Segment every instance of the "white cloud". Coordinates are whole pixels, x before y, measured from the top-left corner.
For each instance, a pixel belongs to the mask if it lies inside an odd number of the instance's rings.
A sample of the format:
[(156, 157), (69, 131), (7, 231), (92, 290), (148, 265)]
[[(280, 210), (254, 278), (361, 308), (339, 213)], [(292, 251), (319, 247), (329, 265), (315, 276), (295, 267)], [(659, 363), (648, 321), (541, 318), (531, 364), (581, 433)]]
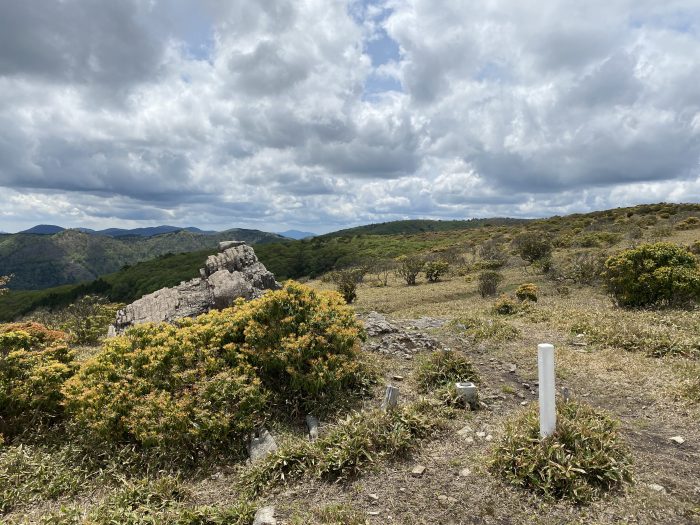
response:
[[(0, 180), (1, 228), (12, 231), (40, 222), (92, 226), (171, 222), (217, 228), (247, 226), (277, 230), (287, 224), (322, 231), (365, 222), (410, 217), (533, 216), (660, 200), (700, 200), (700, 92), (696, 89), (700, 74), (700, 8), (696, 2), (530, 2), (495, 0), (489, 2), (408, 0), (329, 2), (318, 0), (213, 3), (183, 2), (174, 12), (163, 2), (124, 2), (103, 13), (93, 0), (69, 0), (41, 13), (29, 4), (0, 6)], [(403, 91), (380, 91), (381, 79), (399, 82)], [(381, 61), (373, 61), (370, 52), (382, 53)]]

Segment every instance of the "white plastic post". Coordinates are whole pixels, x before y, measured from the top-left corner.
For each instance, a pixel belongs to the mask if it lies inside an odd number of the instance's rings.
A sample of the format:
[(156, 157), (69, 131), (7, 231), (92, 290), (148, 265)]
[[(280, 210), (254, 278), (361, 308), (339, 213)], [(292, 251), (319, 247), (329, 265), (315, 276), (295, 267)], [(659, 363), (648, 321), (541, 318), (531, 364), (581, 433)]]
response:
[(544, 438), (554, 433), (556, 426), (555, 382), (554, 346), (551, 344), (538, 344), (538, 351), (539, 400), (540, 430), (540, 436)]

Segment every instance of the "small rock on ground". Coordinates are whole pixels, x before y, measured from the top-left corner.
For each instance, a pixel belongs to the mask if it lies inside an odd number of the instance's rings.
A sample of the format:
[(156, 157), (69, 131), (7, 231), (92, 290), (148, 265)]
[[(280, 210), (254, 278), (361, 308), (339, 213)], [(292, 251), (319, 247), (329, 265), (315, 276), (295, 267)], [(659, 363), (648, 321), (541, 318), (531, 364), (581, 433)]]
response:
[(267, 506), (259, 509), (256, 513), (254, 518), (253, 525), (277, 525), (277, 521), (274, 516), (275, 510), (273, 506)]

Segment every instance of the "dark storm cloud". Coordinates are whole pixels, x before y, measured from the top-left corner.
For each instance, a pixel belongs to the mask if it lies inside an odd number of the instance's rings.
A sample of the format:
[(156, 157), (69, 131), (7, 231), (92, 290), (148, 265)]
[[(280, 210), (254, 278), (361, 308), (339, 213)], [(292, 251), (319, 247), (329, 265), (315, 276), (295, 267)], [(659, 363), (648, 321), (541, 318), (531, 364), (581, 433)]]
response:
[(162, 42), (155, 39), (147, 27), (144, 10), (145, 3), (133, 1), (106, 2), (97, 0), (83, 0), (49, 1), (27, 0), (3, 2), (0, 19), (0, 75), (28, 75), (65, 83), (122, 85), (145, 80), (157, 73), (164, 47)]

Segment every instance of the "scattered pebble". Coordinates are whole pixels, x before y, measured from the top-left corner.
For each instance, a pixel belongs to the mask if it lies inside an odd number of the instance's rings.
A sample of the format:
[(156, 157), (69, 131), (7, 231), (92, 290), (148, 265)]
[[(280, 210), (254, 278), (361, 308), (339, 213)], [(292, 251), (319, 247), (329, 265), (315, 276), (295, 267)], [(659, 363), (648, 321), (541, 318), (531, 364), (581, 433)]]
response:
[(412, 469), (411, 473), (413, 477), (422, 477), (426, 469), (426, 467), (421, 465), (417, 465)]
[(511, 373), (515, 373), (517, 369), (517, 365), (513, 364), (510, 364), (509, 367), (509, 372)]
[(403, 381), (404, 377), (405, 376), (398, 375), (394, 375), (393, 374), (392, 379), (398, 381)]
[(380, 514), (380, 512), (378, 511), (369, 511), (366, 513), (370, 516), (379, 516)]
[(468, 444), (473, 444), (474, 442), (474, 441), (473, 437), (468, 437), (465, 439), (465, 443)]
[(680, 436), (674, 436), (668, 439), (678, 444), (682, 444), (686, 441), (685, 440), (682, 436), (678, 435)]
[(649, 484), (646, 485), (652, 490), (658, 492), (666, 492), (665, 488), (661, 485), (653, 483)]
[(526, 406), (528, 403), (527, 401), (523, 401), (519, 404), (522, 406)]
[(374, 503), (378, 502), (379, 498), (379, 496), (378, 495), (374, 493), (371, 493), (367, 495), (367, 496), (370, 501)]
[(473, 429), (467, 425), (468, 426), (465, 426), (457, 432), (458, 435), (464, 437), (473, 432)]
[(476, 436), (480, 438), (482, 438), (486, 437), (486, 433), (482, 431), (478, 432), (476, 432)]
[(485, 439), (488, 443), (489, 442), (493, 440), (493, 436), (490, 434), (485, 437)]
[(464, 468), (460, 470), (459, 475), (461, 477), (467, 477), (471, 474), (471, 470), (468, 468)]

